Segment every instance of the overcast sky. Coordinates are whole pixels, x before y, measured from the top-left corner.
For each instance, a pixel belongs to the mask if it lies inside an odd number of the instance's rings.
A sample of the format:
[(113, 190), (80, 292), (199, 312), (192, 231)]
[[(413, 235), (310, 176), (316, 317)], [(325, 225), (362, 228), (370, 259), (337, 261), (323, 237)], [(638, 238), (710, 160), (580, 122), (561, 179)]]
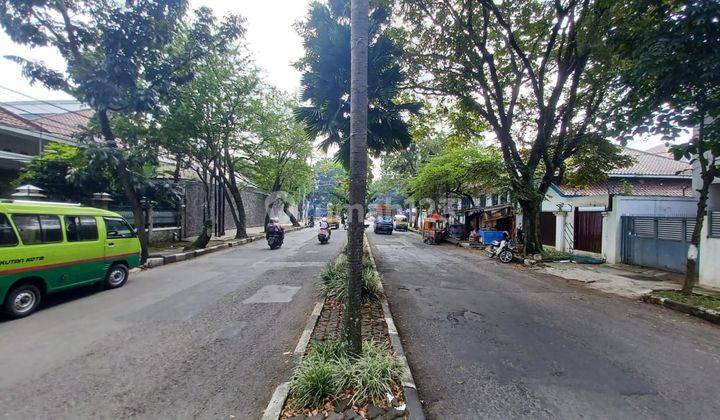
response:
[[(242, 15), (246, 20), (248, 46), (254, 57), (257, 64), (263, 71), (266, 81), (290, 93), (297, 93), (300, 83), (300, 73), (292, 67), (292, 63), (299, 59), (303, 52), (301, 39), (294, 28), (294, 24), (306, 15), (311, 0), (191, 0), (192, 7), (207, 6), (213, 9), (218, 17), (231, 13)], [(48, 90), (39, 84), (31, 85), (22, 76), (18, 65), (1, 57), (8, 55), (17, 55), (25, 58), (43, 61), (52, 68), (64, 70), (63, 59), (51, 48), (42, 48), (30, 49), (13, 43), (4, 31), (0, 31), (0, 72), (3, 76), (0, 80), (0, 102), (5, 101), (36, 99), (69, 99), (69, 96), (61, 92)], [(646, 149), (662, 142), (656, 140), (638, 140), (631, 142), (631, 146)], [(2, 88), (9, 88), (23, 93), (28, 96), (19, 95)]]
[[(311, 0), (191, 0), (192, 7), (207, 6), (213, 9), (218, 17), (230, 13), (242, 15), (246, 19), (248, 45), (258, 65), (263, 71), (268, 82), (284, 90), (295, 93), (299, 88), (300, 74), (292, 67), (292, 63), (301, 57), (302, 53), (301, 39), (293, 27), (294, 23), (304, 18)], [(69, 96), (61, 92), (48, 90), (38, 84), (31, 85), (22, 76), (18, 64), (0, 57), (0, 71), (3, 76), (0, 80), (0, 85), (23, 93), (31, 97), (41, 99), (68, 99)], [(4, 31), (0, 31), (0, 56), (15, 55), (44, 62), (55, 69), (61, 70), (65, 67), (62, 59), (52, 48), (30, 49), (13, 43)], [(30, 99), (0, 88), (0, 101), (25, 100)]]

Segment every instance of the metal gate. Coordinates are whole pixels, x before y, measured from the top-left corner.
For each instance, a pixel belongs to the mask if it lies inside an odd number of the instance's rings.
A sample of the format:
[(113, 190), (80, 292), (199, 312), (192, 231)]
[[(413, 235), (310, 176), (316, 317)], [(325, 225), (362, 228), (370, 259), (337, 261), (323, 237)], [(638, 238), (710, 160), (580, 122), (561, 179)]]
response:
[(541, 212), (539, 218), (540, 230), (540, 240), (543, 245), (556, 246), (556, 215), (552, 212)]
[(656, 268), (682, 273), (686, 272), (686, 265), (687, 253), (695, 223), (695, 219), (686, 217), (655, 217), (621, 216), (622, 232), (621, 251), (623, 263)]
[(580, 211), (576, 210), (574, 221), (574, 249), (579, 250), (596, 253), (602, 253), (602, 229), (603, 217), (601, 212), (597, 211)]

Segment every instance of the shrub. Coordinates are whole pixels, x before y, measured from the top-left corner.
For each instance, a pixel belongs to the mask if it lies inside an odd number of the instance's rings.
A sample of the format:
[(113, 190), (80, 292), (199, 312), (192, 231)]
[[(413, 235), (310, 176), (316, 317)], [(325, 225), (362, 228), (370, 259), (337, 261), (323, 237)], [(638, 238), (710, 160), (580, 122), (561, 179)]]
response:
[[(321, 273), (319, 287), (322, 295), (333, 299), (342, 300), (346, 299), (347, 295), (347, 259), (342, 255), (337, 261), (328, 263)], [(370, 264), (364, 262), (363, 267), (363, 276), (364, 282), (362, 290), (363, 299), (377, 299), (382, 293), (382, 288), (381, 277)]]
[(356, 403), (372, 402), (380, 403), (388, 392), (392, 392), (392, 383), (402, 376), (403, 366), (399, 359), (392, 354), (386, 346), (370, 341), (363, 342), (363, 354), (353, 359), (345, 349), (345, 344), (338, 340), (329, 340), (319, 343), (313, 343), (311, 351), (295, 369), (293, 377), (289, 383), (292, 397), (289, 404), (294, 408), (321, 408), (327, 398), (338, 398), (347, 388), (352, 391), (351, 400)]
[(345, 369), (346, 380), (354, 392), (352, 398), (353, 402), (369, 402), (380, 403), (385, 397), (386, 393), (392, 393), (391, 384), (403, 374), (403, 366), (399, 359), (392, 354), (387, 347), (372, 341), (364, 341), (362, 347), (362, 354), (350, 363), (346, 364)]
[(311, 407), (321, 407), (327, 397), (333, 398), (339, 395), (347, 384), (344, 369), (340, 368), (341, 364), (340, 360), (344, 355), (342, 344), (336, 341), (328, 341), (315, 344), (311, 353), (303, 359), (295, 369), (293, 376), (290, 382), (290, 389), (293, 396), (291, 404), (294, 408)]

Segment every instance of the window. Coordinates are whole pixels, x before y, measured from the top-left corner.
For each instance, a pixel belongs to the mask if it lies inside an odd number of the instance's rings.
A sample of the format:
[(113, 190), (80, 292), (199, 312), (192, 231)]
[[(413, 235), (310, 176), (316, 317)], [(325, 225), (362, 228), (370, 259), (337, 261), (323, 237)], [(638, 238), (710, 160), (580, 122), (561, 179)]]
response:
[(116, 218), (104, 218), (105, 223), (107, 231), (107, 238), (130, 238), (135, 236), (134, 230), (131, 227), (125, 220)]
[(58, 242), (62, 242), (62, 230), (60, 220), (58, 216), (44, 215), (13, 215), (12, 218), (19, 232), (22, 242), (27, 245)]
[(9, 246), (14, 246), (18, 244), (17, 237), (8, 219), (4, 214), (0, 214), (0, 247)]
[(94, 241), (98, 240), (98, 235), (97, 222), (94, 216), (65, 216), (66, 235), (68, 242), (89, 241)]

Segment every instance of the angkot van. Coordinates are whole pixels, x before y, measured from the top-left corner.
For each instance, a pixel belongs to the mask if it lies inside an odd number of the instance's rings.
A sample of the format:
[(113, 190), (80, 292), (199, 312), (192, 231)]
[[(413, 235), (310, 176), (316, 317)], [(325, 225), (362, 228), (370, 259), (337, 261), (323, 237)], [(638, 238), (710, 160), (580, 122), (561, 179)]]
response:
[(0, 200), (0, 298), (5, 314), (14, 318), (24, 317), (34, 312), (45, 295), (81, 286), (103, 283), (106, 288), (119, 288), (127, 282), (129, 270), (140, 265), (140, 243), (132, 226), (119, 214), (106, 210), (72, 204), (33, 202), (14, 200)]

